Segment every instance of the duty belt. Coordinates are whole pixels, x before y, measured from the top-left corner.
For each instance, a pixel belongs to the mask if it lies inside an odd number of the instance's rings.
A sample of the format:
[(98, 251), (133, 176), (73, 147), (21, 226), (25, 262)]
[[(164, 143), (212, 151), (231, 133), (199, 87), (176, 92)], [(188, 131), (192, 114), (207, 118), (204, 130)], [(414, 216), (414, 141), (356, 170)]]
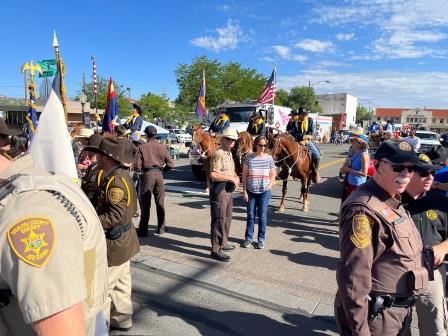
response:
[(376, 317), (379, 314), (386, 309), (392, 307), (409, 308), (413, 306), (415, 302), (415, 296), (403, 297), (396, 297), (389, 295), (380, 295), (378, 296), (368, 295), (369, 305), (369, 312), (368, 323), (372, 322)]
[(133, 224), (132, 223), (128, 223), (128, 224), (121, 225), (117, 225), (110, 229), (105, 230), (105, 234), (107, 239), (112, 240), (116, 240), (120, 238), (122, 234), (126, 233), (131, 228)]
[(147, 168), (143, 168), (143, 172), (148, 172), (154, 170), (162, 170), (162, 168), (158, 166), (152, 166), (154, 167)]

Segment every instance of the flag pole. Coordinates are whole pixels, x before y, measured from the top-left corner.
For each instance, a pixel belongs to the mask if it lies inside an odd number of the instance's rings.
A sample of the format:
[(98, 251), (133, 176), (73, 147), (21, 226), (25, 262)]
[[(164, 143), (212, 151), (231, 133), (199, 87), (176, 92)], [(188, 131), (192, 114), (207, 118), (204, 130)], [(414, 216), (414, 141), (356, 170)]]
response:
[(60, 91), (61, 97), (60, 97), (62, 104), (64, 112), (66, 122), (68, 121), (66, 95), (64, 83), (64, 69), (65, 71), (63, 64), (60, 54), (59, 46), (55, 30), (54, 29), (54, 33), (53, 46), (57, 63), (57, 70), (60, 74), (61, 83), (60, 84)]
[(204, 110), (202, 123), (203, 122), (204, 124), (206, 111), (206, 106), (205, 102), (206, 96), (205, 87), (206, 89), (205, 78), (205, 69), (203, 69), (203, 75), (202, 84), (203, 88), (204, 102)]

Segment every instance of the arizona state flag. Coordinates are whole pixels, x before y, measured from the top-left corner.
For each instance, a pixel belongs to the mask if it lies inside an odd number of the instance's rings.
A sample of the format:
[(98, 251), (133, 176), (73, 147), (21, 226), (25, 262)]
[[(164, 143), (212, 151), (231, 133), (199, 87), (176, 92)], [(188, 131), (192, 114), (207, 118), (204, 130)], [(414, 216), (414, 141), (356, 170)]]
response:
[(195, 115), (197, 119), (198, 118), (203, 117), (205, 113), (205, 96), (206, 92), (205, 79), (205, 71), (203, 71), (203, 78), (202, 78), (200, 86), (198, 99), (197, 104)]
[(108, 90), (106, 98), (107, 98), (105, 111), (102, 126), (102, 130), (105, 132), (114, 133), (114, 123), (118, 115), (118, 103), (116, 94), (113, 83), (110, 76), (108, 84)]

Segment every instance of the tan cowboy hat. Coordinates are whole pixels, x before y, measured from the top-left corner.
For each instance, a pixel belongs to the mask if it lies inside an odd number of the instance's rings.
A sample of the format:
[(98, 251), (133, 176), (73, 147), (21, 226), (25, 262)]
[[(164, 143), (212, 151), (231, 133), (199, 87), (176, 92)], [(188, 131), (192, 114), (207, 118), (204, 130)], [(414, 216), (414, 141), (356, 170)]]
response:
[(364, 144), (368, 146), (368, 137), (362, 133), (358, 134), (351, 133), (353, 134), (350, 136), (350, 140), (353, 140), (358, 142), (362, 144)]
[(350, 131), (351, 134), (355, 135), (359, 135), (364, 133), (364, 129), (361, 127), (357, 126), (357, 127), (352, 128)]
[(78, 131), (80, 132), (74, 137), (77, 138), (90, 138), (94, 133), (95, 132), (91, 129), (86, 128), (82, 128)]
[(227, 129), (226, 127), (221, 135), (220, 133), (220, 137), (225, 137), (235, 140), (239, 139), (238, 138), (238, 133), (236, 129), (232, 127), (227, 127)]

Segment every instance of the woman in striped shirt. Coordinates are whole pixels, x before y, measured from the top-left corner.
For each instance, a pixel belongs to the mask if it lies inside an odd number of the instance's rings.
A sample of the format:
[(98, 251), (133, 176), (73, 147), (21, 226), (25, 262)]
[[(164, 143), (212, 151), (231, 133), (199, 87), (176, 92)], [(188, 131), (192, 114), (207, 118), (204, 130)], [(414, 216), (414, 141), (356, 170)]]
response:
[(253, 153), (248, 154), (243, 165), (242, 184), (243, 182), (243, 195), (244, 199), (247, 203), (247, 225), (245, 235), (245, 240), (240, 246), (246, 248), (252, 244), (255, 223), (256, 213), (258, 216), (259, 223), (257, 248), (261, 249), (265, 247), (265, 235), (267, 223), (267, 212), (268, 206), (271, 196), (271, 188), (275, 183), (276, 171), (274, 162), (272, 157), (265, 152), (267, 141), (265, 136), (261, 135), (255, 138), (253, 148)]

